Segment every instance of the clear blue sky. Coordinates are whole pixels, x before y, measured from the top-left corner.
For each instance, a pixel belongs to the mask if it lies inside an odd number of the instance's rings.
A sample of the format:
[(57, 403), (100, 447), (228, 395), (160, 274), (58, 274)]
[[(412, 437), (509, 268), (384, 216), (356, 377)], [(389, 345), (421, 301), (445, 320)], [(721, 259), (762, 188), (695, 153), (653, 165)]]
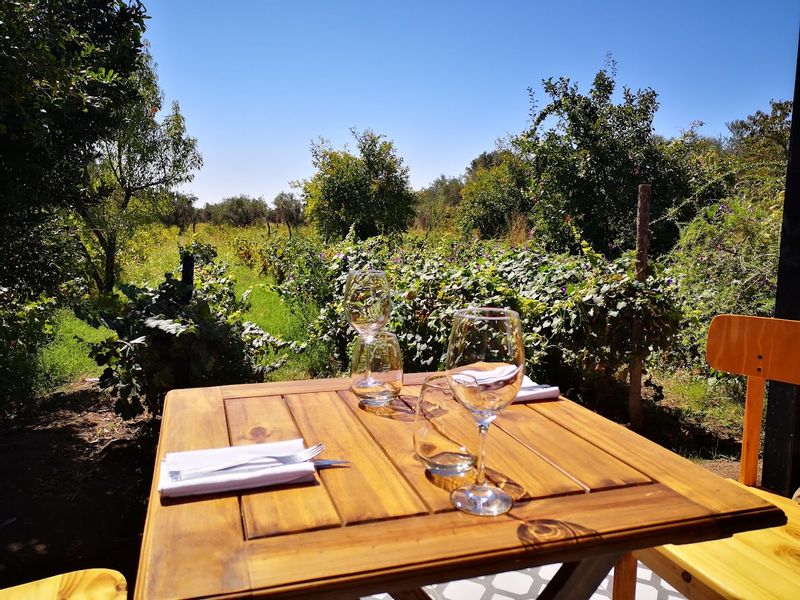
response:
[(706, 123), (701, 132), (711, 136), (726, 133), (725, 123), (768, 107), (769, 99), (792, 99), (800, 20), (799, 0), (661, 1), (602, 2), (569, 0), (560, 2), (444, 1), (145, 0), (150, 17), (147, 34), (167, 101), (179, 100), (190, 133), (198, 138), (205, 165), (186, 189), (199, 197), (200, 205), (240, 193), (272, 199), (280, 190), (291, 191), (290, 182), (312, 176), (309, 142), (321, 136), (330, 140), (336, 149), (352, 143), (350, 128), (370, 128), (389, 137), (409, 167), (412, 187), (421, 188), (439, 175), (459, 176), (473, 157), (494, 147), (496, 139), (523, 131), (529, 119), (528, 87), (539, 90), (542, 78), (568, 76), (585, 91), (611, 51), (618, 64), (618, 84), (636, 88), (652, 87), (658, 93), (661, 106), (654, 123), (657, 133), (674, 137), (696, 120)]

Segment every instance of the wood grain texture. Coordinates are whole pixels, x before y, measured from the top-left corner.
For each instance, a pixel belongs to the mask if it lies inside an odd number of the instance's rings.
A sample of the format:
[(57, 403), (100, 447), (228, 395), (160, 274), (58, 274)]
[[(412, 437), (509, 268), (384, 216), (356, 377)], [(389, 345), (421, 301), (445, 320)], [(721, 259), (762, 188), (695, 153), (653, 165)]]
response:
[(495, 518), (476, 517), (457, 512), (443, 512), (421, 518), (397, 519), (334, 530), (321, 530), (295, 536), (291, 545), (279, 537), (257, 539), (249, 543), (252, 584), (264, 594), (309, 593), (311, 583), (305, 581), (312, 566), (314, 574), (313, 591), (320, 597), (346, 584), (353, 595), (364, 595), (378, 591), (389, 583), (400, 589), (422, 586), (430, 583), (530, 566), (575, 560), (599, 551), (603, 553), (628, 550), (648, 545), (648, 540), (676, 536), (685, 541), (716, 534), (708, 511), (663, 486), (655, 485), (614, 489), (603, 493), (574, 495), (533, 501), (514, 508), (509, 514)]
[(0, 600), (125, 600), (127, 596), (127, 584), (124, 576), (115, 570), (98, 568), (71, 572), (0, 590)]
[[(413, 444), (413, 412), (411, 408), (419, 392), (417, 386), (404, 388), (401, 397), (409, 398), (408, 412), (393, 411), (384, 416), (360, 409), (357, 397), (349, 392), (339, 392), (339, 395), (382, 448), (390, 449), (389, 458), (425, 501), (429, 511), (455, 510), (449, 499), (449, 490), (436, 485), (444, 482), (427, 474), (423, 465), (416, 456)], [(583, 488), (567, 475), (503, 432), (493, 427), (487, 442), (487, 465), (489, 476), (496, 484), (503, 486), (514, 498), (529, 499), (584, 492)], [(451, 432), (459, 439), (477, 439), (477, 426), (473, 418), (465, 412), (462, 419), (455, 418), (448, 424), (455, 427)]]
[(714, 318), (709, 329), (707, 348), (707, 361), (710, 366), (720, 371), (794, 384), (800, 384), (800, 343), (800, 321), (738, 315), (720, 315)]
[(742, 487), (775, 504), (785, 512), (790, 522), (784, 526), (736, 534), (731, 538), (681, 546), (668, 545), (636, 553), (639, 559), (689, 597), (739, 599), (761, 598), (768, 599), (795, 600), (800, 596), (800, 505), (782, 497), (760, 490)]
[(638, 565), (636, 557), (631, 553), (625, 553), (618, 561), (614, 568), (614, 572), (612, 582), (612, 596), (613, 600), (634, 600), (635, 598), (637, 575)]
[[(755, 513), (763, 512), (766, 520), (761, 527), (785, 524), (785, 518), (775, 514), (773, 505), (754, 496), (744, 489), (715, 475), (686, 459), (667, 451), (657, 444), (570, 401), (564, 400), (557, 402), (540, 403), (529, 405), (533, 409), (652, 479), (668, 486), (714, 512), (728, 513), (746, 506)], [(735, 528), (724, 535), (729, 535), (736, 532)]]
[[(269, 490), (270, 494), (255, 492), (242, 495), (241, 503), (245, 534), (248, 538), (287, 533), (327, 527), (337, 527), (341, 525), (339, 516), (325, 488), (318, 483), (301, 486), (292, 486)], [(303, 437), (282, 397), (269, 396), (262, 398), (238, 398), (226, 400), (225, 406), (231, 445), (240, 445), (288, 440)], [(316, 439), (305, 439), (306, 447), (323, 440)]]
[(335, 392), (316, 392), (308, 394), (286, 396), (286, 401), (305, 439), (324, 440), (327, 447), (326, 455), (345, 458), (351, 463), (351, 467), (322, 470), (318, 475), (331, 497), (343, 524), (348, 524), (427, 513), (428, 509), (413, 488), (396, 470), (383, 448), (379, 446), (341, 398)]
[(760, 448), (765, 386), (765, 379), (761, 377), (748, 377), (747, 381), (745, 407), (743, 425), (741, 456), (739, 482), (749, 486), (755, 486), (758, 478), (759, 454)]
[[(161, 503), (154, 484), (149, 504), (135, 598), (247, 597), (251, 596), (337, 598), (413, 589), (432, 583), (555, 562), (570, 562), (673, 542), (681, 543), (713, 539), (746, 529), (780, 524), (785, 517), (769, 504), (620, 427), (564, 399), (512, 407), (506, 432), (494, 427), (490, 434), (489, 465), (507, 477), (519, 479), (537, 498), (516, 503), (510, 514), (493, 518), (474, 517), (447, 508), (448, 491), (432, 484), (414, 458), (407, 410), (391, 418), (363, 411), (338, 379), (328, 382), (272, 384), (235, 391), (231, 387), (171, 392), (166, 402), (158, 453), (261, 442), (300, 436), (308, 443), (326, 441), (326, 456), (352, 460), (352, 467), (319, 471), (320, 485), (197, 498)], [(424, 374), (410, 380), (403, 393), (416, 394)], [(592, 475), (586, 465), (602, 472)]]
[[(520, 441), (523, 445), (542, 457), (550, 464), (555, 465), (577, 481), (585, 491), (596, 491), (609, 488), (648, 483), (652, 480), (627, 464), (618, 460), (606, 452), (600, 451), (590, 442), (566, 429), (556, 426), (543, 415), (526, 405), (514, 405), (506, 409), (495, 422), (496, 426)], [(593, 458), (591, 464), (584, 459), (587, 454), (592, 454)]]
[(230, 446), (223, 403), (219, 388), (197, 389), (172, 391), (166, 397), (148, 513), (144, 531), (135, 591), (135, 598), (197, 597), (205, 595), (210, 588), (219, 594), (246, 590), (250, 588), (249, 574), (243, 556), (244, 545), (239, 500), (236, 496), (206, 497), (201, 500), (184, 500), (162, 501), (156, 489), (161, 460), (166, 452)]

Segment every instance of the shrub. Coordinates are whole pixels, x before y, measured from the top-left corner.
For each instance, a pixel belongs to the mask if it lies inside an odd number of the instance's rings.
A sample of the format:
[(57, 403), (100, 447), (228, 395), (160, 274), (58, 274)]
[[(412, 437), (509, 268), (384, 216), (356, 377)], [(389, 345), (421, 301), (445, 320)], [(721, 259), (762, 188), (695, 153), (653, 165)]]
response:
[(265, 374), (279, 367), (286, 358), (277, 354), (284, 349), (300, 350), (301, 346), (283, 341), (244, 321), (242, 315), (248, 308), (247, 296), (237, 300), (232, 277), (228, 276), (226, 265), (214, 263), (215, 250), (210, 246), (194, 243), (188, 250), (196, 256), (196, 286), (193, 292), (169, 273), (157, 289), (130, 287), (123, 288), (129, 301), (117, 302), (112, 317), (104, 317), (104, 324), (115, 332), (112, 336), (93, 346), (92, 357), (106, 367), (101, 378), (101, 385), (112, 389), (117, 398), (115, 409), (127, 419), (147, 410), (152, 417), (161, 414), (165, 394), (169, 389), (263, 381)]
[(9, 423), (28, 406), (39, 390), (37, 384), (41, 367), (40, 350), (52, 338), (52, 326), (50, 322), (53, 313), (55, 301), (51, 298), (43, 298), (26, 301), (22, 300), (7, 288), (0, 287), (0, 423)]

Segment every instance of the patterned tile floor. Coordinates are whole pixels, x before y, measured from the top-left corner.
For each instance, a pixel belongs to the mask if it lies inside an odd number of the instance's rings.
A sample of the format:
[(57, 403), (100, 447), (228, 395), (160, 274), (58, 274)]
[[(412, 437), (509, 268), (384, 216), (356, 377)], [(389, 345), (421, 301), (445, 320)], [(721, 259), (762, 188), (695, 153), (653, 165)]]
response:
[[(536, 568), (514, 571), (467, 580), (455, 581), (426, 587), (425, 590), (436, 600), (528, 600), (536, 597), (555, 574), (560, 565), (556, 564)], [(636, 600), (685, 600), (685, 597), (639, 562), (638, 568), (636, 596)], [(611, 588), (612, 574), (609, 574), (592, 597), (592, 600), (609, 600), (611, 596)], [(370, 600), (392, 600), (386, 593), (367, 597)]]

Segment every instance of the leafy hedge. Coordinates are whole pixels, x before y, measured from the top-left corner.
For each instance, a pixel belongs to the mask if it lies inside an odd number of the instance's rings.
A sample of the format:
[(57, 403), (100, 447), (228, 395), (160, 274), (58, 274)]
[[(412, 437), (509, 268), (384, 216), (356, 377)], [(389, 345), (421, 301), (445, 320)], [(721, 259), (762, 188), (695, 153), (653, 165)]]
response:
[(316, 355), (326, 357), (316, 365), (319, 375), (343, 371), (349, 362), (349, 346), (355, 336), (343, 317), (342, 292), (348, 271), (368, 267), (386, 270), (394, 291), (389, 328), (399, 336), (407, 372), (443, 369), (452, 313), (465, 306), (507, 306), (520, 311), (525, 335), (529, 374), (537, 380), (555, 383), (577, 398), (609, 399), (621, 381), (632, 350), (631, 323), (634, 318), (642, 319), (646, 346), (654, 350), (667, 349), (674, 337), (679, 320), (674, 283), (657, 268), (644, 285), (635, 280), (633, 256), (628, 255), (609, 261), (583, 244), (579, 255), (546, 254), (533, 245), (511, 249), (496, 241), (442, 239), (427, 241), (413, 235), (373, 237), (359, 243), (351, 233), (344, 241), (327, 246), (310, 238), (273, 237), (255, 252), (252, 247), (239, 255), (275, 278), (277, 292), (292, 306), (301, 307), (313, 302), (319, 312), (309, 329), (309, 341), (321, 348)]
[(161, 414), (165, 393), (171, 389), (263, 381), (265, 374), (278, 368), (285, 360), (280, 350), (301, 350), (300, 345), (283, 341), (265, 332), (254, 324), (242, 319), (249, 306), (247, 295), (238, 300), (226, 266), (215, 262), (216, 253), (212, 247), (194, 242), (189, 250), (197, 261), (195, 286), (192, 290), (168, 273), (164, 282), (155, 288), (127, 286), (123, 289), (130, 300), (113, 301), (102, 320), (115, 334), (93, 346), (92, 357), (105, 368), (100, 384), (113, 390), (117, 399), (116, 410), (127, 419), (147, 410), (152, 417)]
[(23, 300), (6, 287), (0, 287), (0, 424), (8, 424), (29, 406), (29, 402), (37, 395), (41, 369), (41, 349), (52, 337), (52, 325), (50, 321), (54, 311), (55, 300), (47, 296), (34, 300)]

